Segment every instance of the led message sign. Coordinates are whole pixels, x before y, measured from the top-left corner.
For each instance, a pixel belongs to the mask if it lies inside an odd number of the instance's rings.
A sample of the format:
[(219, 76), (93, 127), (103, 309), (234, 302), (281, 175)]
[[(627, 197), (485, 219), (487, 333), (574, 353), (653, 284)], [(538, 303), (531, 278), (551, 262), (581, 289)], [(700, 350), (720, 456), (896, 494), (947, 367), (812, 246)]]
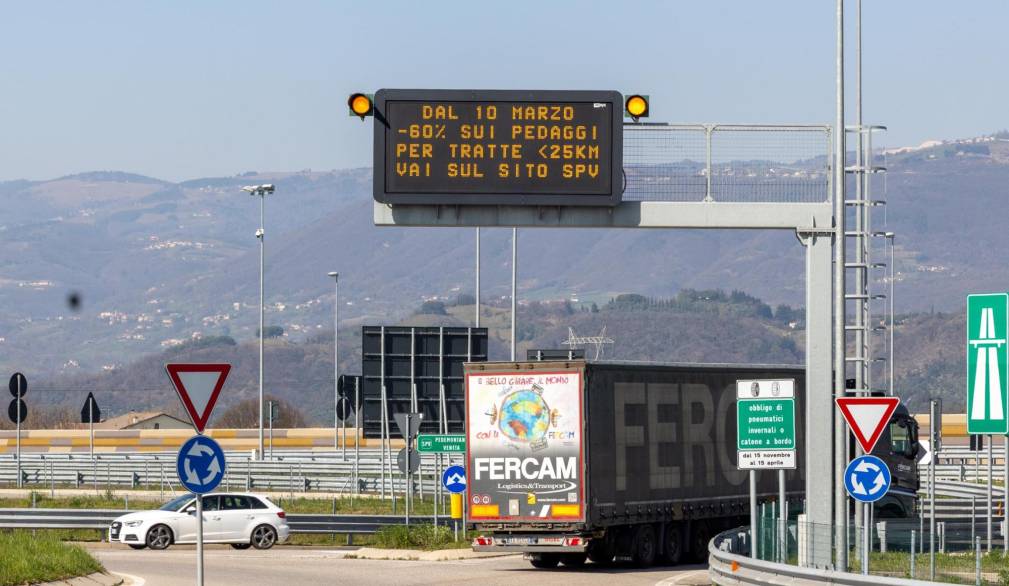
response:
[(374, 193), (376, 201), (392, 204), (500, 205), (586, 205), (609, 206), (619, 204), (622, 191), (622, 97), (618, 92), (570, 91), (380, 90), (375, 97)]

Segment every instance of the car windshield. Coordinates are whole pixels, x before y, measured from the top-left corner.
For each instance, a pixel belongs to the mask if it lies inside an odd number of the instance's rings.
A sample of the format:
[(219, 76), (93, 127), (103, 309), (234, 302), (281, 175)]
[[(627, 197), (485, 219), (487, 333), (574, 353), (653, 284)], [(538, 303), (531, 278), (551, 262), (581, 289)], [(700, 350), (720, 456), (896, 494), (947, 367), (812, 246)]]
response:
[(159, 510), (168, 511), (177, 511), (185, 504), (193, 498), (194, 498), (192, 494), (186, 494), (171, 500), (160, 507)]

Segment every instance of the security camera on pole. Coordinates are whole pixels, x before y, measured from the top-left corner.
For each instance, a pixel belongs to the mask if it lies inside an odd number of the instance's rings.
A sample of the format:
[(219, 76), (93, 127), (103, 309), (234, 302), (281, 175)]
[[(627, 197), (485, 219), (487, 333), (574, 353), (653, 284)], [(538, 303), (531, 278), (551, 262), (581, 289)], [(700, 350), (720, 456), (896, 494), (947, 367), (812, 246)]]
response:
[(196, 495), (197, 539), (197, 586), (204, 586), (203, 544), (203, 514), (202, 495), (214, 490), (224, 477), (226, 469), (225, 454), (217, 442), (203, 434), (230, 370), (230, 364), (167, 364), (166, 370), (176, 392), (191, 420), (197, 434), (182, 444), (177, 457), (177, 475), (182, 486)]

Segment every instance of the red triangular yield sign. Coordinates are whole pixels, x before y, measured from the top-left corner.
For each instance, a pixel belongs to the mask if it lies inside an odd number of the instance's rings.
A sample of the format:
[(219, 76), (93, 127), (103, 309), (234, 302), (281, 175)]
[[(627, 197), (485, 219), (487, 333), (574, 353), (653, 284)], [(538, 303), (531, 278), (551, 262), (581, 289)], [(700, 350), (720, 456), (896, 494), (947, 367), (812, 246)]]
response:
[(871, 452), (900, 401), (898, 397), (847, 397), (835, 399), (836, 403), (855, 437), (866, 454)]
[(199, 433), (203, 432), (209, 419), (225, 381), (230, 371), (231, 364), (166, 364), (166, 370), (179, 397), (190, 417), (194, 426)]

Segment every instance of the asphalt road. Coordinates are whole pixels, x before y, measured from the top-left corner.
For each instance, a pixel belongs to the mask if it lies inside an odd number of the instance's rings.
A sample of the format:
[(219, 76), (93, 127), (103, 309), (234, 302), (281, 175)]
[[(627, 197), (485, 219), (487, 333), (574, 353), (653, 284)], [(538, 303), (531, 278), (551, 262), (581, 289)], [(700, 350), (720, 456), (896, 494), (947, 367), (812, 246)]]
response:
[[(519, 556), (512, 556), (435, 562), (350, 559), (344, 556), (354, 553), (352, 549), (336, 549), (280, 547), (267, 551), (248, 550), (241, 551), (211, 546), (205, 551), (205, 584), (216, 586), (300, 585), (304, 584), (429, 585), (459, 583), (478, 583), (482, 586), (499, 585), (576, 583), (580, 585), (657, 585), (667, 586), (708, 584), (704, 566), (657, 567), (643, 570), (617, 567), (604, 569), (588, 564), (582, 569), (537, 570)], [(111, 571), (132, 580), (133, 586), (192, 586), (195, 578), (195, 549), (191, 547), (173, 547), (165, 551), (135, 550), (109, 544), (91, 544), (86, 547)]]

